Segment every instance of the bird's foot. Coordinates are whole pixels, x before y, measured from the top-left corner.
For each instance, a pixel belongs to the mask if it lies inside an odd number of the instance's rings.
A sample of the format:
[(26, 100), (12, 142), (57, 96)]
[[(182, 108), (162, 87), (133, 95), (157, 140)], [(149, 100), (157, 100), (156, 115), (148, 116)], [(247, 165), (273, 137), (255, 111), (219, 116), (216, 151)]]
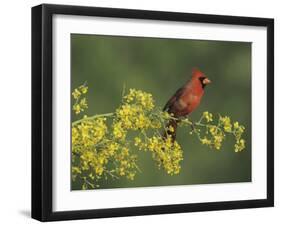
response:
[(194, 122), (193, 121), (189, 121), (191, 122), (190, 126), (191, 126), (192, 131), (196, 131), (195, 130)]
[(188, 116), (187, 118), (190, 123), (190, 126), (192, 130), (192, 132), (195, 131), (195, 124)]

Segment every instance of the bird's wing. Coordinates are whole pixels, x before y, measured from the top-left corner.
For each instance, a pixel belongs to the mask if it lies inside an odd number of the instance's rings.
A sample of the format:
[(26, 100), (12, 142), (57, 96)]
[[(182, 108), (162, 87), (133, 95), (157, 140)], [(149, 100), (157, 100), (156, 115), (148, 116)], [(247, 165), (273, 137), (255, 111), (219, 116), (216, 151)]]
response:
[(175, 101), (179, 99), (179, 98), (182, 94), (184, 90), (184, 88), (182, 87), (178, 89), (174, 95), (170, 98), (166, 104), (163, 109), (163, 111), (165, 111), (169, 110), (171, 106), (175, 103)]

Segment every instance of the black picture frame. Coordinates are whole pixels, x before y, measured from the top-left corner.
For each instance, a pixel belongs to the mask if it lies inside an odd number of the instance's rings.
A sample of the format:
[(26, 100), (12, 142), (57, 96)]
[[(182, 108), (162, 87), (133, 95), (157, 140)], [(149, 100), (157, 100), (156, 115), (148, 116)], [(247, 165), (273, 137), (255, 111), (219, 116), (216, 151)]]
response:
[[(274, 19), (260, 18), (197, 14), (123, 9), (57, 5), (43, 4), (32, 8), (32, 218), (42, 221), (48, 221), (113, 217), (174, 213), (201, 211), (220, 210), (250, 208), (265, 207), (269, 207), (274, 205)], [(53, 81), (52, 76), (52, 17), (56, 14), (124, 18), (170, 21), (192, 22), (203, 23), (235, 25), (260, 26), (267, 28), (267, 198), (255, 200), (216, 202), (188, 204), (173, 204), (169, 205), (103, 209), (55, 212), (51, 209), (53, 200), (52, 189), (53, 184), (52, 179), (52, 113), (53, 109), (52, 94)]]

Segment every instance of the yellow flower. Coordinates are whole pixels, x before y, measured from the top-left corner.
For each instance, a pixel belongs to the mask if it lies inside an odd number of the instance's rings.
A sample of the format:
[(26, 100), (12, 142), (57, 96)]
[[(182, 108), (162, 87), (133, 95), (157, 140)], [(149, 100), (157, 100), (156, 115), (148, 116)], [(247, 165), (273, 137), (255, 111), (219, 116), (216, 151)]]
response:
[(223, 138), (223, 136), (221, 135), (218, 135), (214, 136), (214, 141), (213, 141), (215, 149), (220, 150), (222, 144)]
[(114, 142), (110, 142), (107, 146), (106, 153), (110, 154), (109, 155), (109, 156), (113, 156), (118, 149), (119, 148), (119, 144)]
[(135, 174), (136, 173), (130, 172), (127, 176), (128, 179), (130, 180), (134, 180)]
[(123, 147), (122, 150), (122, 155), (124, 156), (128, 156), (129, 154), (129, 149), (127, 147)]
[(210, 145), (211, 144), (211, 140), (210, 140), (205, 137), (202, 139), (201, 140), (202, 145), (203, 144)]
[(103, 167), (102, 167), (98, 165), (95, 169), (96, 174), (100, 176), (100, 174), (101, 176), (104, 170)]
[(80, 104), (79, 102), (80, 105), (83, 110), (87, 108), (88, 108), (88, 106), (86, 98), (82, 98), (84, 99), (81, 99)]
[(88, 90), (88, 87), (84, 85), (81, 85), (79, 88), (80, 91), (84, 94), (86, 94)]
[(97, 140), (101, 140), (104, 136), (107, 131), (107, 127), (105, 123), (106, 119), (107, 118), (98, 118), (94, 120), (93, 121), (93, 130), (94, 136), (98, 138)]
[(164, 117), (162, 118), (166, 120), (168, 119), (172, 116), (174, 115), (170, 114), (166, 111), (165, 111), (161, 113), (163, 114), (160, 116)]
[(235, 145), (235, 152), (239, 152), (245, 149), (245, 140), (243, 139), (241, 139), (237, 141)]
[(223, 126), (225, 131), (228, 132), (232, 132), (232, 126), (230, 118), (226, 116), (225, 117), (221, 117), (220, 115), (220, 119), (219, 119)]
[(72, 145), (74, 145), (78, 142), (79, 136), (79, 132), (77, 128), (76, 127), (72, 127)]
[(79, 114), (81, 111), (81, 106), (79, 104), (75, 104), (74, 106), (73, 104), (73, 109), (75, 113), (75, 114)]
[(114, 123), (113, 126), (113, 134), (114, 138), (123, 140), (123, 138), (124, 140), (126, 136), (126, 132), (122, 127), (122, 123), (120, 122), (116, 122), (118, 123)]
[(78, 99), (81, 95), (81, 92), (77, 89), (75, 89), (72, 93), (72, 95), (74, 99)]
[(236, 141), (237, 143), (240, 139), (245, 130), (245, 127), (241, 125), (240, 126), (238, 122), (235, 122), (233, 126), (234, 126), (234, 136), (236, 137)]
[(81, 174), (81, 172), (82, 172), (80, 168), (78, 167), (73, 166), (72, 169), (72, 174)]
[(155, 119), (152, 119), (150, 122), (150, 127), (153, 129), (160, 129), (162, 125), (161, 124), (160, 119), (159, 121)]
[(87, 101), (85, 98), (82, 98), (82, 99), (73, 105), (73, 112), (74, 110), (75, 114), (79, 114), (84, 111), (84, 110), (88, 108)]
[(139, 137), (135, 137), (134, 139), (135, 143), (134, 144), (135, 146), (139, 146), (141, 143), (141, 139)]
[(203, 117), (207, 120), (205, 121), (209, 122), (213, 121), (213, 117), (212, 113), (210, 113), (207, 111), (206, 110), (203, 114)]
[(181, 148), (179, 144), (175, 141), (173, 143), (171, 136), (169, 136), (165, 139), (161, 138), (163, 137), (156, 136), (151, 137), (153, 138), (149, 138), (149, 143), (147, 147), (152, 153), (153, 154), (153, 158), (157, 161), (158, 165), (158, 167), (163, 167), (163, 168), (169, 175), (178, 174), (180, 170), (180, 162), (182, 161), (183, 157), (183, 153)]
[(119, 174), (120, 176), (124, 176), (125, 174), (125, 169), (126, 168), (123, 167), (119, 168)]
[(212, 135), (215, 135), (217, 132), (217, 127), (215, 126), (209, 126), (209, 130)]
[(174, 127), (173, 126), (169, 126), (168, 129), (172, 134), (174, 131)]

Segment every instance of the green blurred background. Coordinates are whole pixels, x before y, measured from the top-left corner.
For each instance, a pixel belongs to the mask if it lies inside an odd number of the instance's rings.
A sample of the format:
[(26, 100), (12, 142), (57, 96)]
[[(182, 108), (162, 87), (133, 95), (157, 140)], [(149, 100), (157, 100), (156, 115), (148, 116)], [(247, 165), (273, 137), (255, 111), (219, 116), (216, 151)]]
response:
[[(89, 87), (88, 99), (89, 103), (88, 115), (112, 112), (119, 106), (123, 87), (139, 89), (152, 93), (157, 106), (163, 106), (175, 91), (183, 85), (190, 76), (193, 67), (198, 67), (212, 80), (212, 84), (206, 87), (205, 94), (200, 106), (190, 117), (193, 121), (198, 120), (203, 111), (207, 111), (229, 116), (234, 120), (238, 121), (246, 127), (245, 135), (246, 143), (246, 149), (240, 153), (234, 153), (234, 141), (231, 137), (227, 137), (220, 151), (211, 150), (206, 146), (201, 145), (195, 136), (188, 135), (184, 129), (179, 128), (177, 135), (177, 140), (181, 145), (184, 151), (184, 157), (180, 174), (175, 176), (169, 176), (162, 170), (158, 169), (149, 152), (138, 152), (139, 159), (138, 164), (143, 173), (138, 173), (133, 181), (125, 179), (100, 181), (101, 188), (133, 187), (216, 183), (245, 182), (251, 181), (251, 43), (239, 42), (188, 40), (151, 38), (105, 36), (71, 34), (71, 81), (72, 89), (82, 84), (86, 81)], [(77, 189), (81, 186), (73, 182), (72, 189)], [(76, 116), (72, 114), (72, 121), (77, 120)]]

